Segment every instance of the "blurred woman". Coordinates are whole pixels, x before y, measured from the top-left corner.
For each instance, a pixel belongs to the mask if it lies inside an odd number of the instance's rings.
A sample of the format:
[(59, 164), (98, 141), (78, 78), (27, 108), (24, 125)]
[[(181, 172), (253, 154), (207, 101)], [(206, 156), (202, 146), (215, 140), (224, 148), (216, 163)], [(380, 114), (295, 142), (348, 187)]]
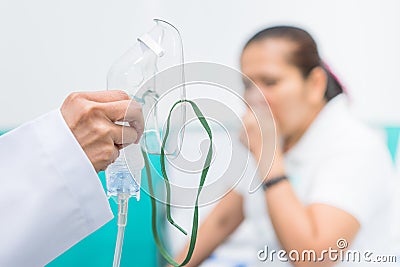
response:
[[(391, 190), (392, 176), (390, 160), (384, 144), (378, 135), (350, 115), (348, 97), (344, 94), (342, 86), (321, 60), (315, 41), (306, 31), (295, 27), (279, 26), (260, 31), (247, 42), (241, 56), (241, 70), (261, 91), (269, 105), (274, 117), (278, 142), (272, 167), (263, 155), (268, 155), (261, 144), (270, 139), (264, 127), (259, 127), (250, 111), (243, 118), (249, 140), (248, 146), (254, 157), (259, 163), (258, 172), (264, 182), (262, 187), (254, 194), (248, 194), (247, 187), (239, 187), (227, 194), (210, 214), (200, 228), (194, 254), (188, 266), (198, 266), (241, 224), (245, 217), (254, 222), (254, 231), (258, 231), (259, 239), (254, 254), (255, 264), (271, 266), (277, 265), (312, 266), (353, 265), (359, 255), (361, 263), (371, 261), (389, 245), (389, 229), (392, 195)], [(249, 82), (244, 96), (250, 106), (256, 108), (269, 108), (251, 95), (257, 88)], [(343, 253), (344, 257), (339, 256), (348, 249), (359, 251), (355, 260)], [(177, 257), (178, 261), (184, 258), (186, 249)], [(329, 250), (337, 250), (336, 257), (329, 254)], [(365, 250), (373, 253), (366, 260)], [(284, 250), (278, 257), (279, 250)]]

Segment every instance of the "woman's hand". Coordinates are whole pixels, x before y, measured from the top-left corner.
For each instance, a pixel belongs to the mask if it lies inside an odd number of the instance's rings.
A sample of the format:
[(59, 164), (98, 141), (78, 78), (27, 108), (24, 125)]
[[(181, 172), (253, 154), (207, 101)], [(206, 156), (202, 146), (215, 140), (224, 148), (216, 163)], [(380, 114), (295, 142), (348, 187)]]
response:
[(268, 108), (259, 107), (259, 108), (248, 109), (246, 113), (242, 119), (244, 129), (241, 133), (240, 137), (241, 141), (254, 155), (258, 159), (262, 156), (263, 152), (274, 147), (275, 137), (275, 126), (271, 115)]
[(240, 138), (242, 143), (249, 148), (258, 163), (260, 177), (264, 179), (268, 177), (276, 177), (284, 174), (283, 154), (279, 136), (279, 132), (269, 111), (268, 107), (257, 107), (252, 109), (248, 109), (242, 120), (244, 127), (244, 131), (241, 132)]

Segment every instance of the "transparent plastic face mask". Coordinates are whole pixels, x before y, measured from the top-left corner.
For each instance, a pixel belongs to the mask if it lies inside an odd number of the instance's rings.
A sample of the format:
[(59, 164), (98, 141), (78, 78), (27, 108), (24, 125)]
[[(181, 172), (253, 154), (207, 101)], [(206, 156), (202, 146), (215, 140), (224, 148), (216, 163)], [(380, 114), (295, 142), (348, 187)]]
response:
[[(132, 144), (122, 149), (119, 157), (106, 169), (107, 189), (107, 194), (118, 203), (118, 231), (113, 266), (118, 267), (120, 263), (125, 227), (127, 223), (128, 201), (130, 197), (135, 196), (138, 201), (140, 197), (140, 191), (141, 173), (144, 166), (144, 156), (148, 159), (146, 154), (169, 155), (175, 156), (179, 154), (179, 145), (182, 141), (185, 121), (185, 105), (177, 106), (172, 117), (173, 127), (164, 130), (165, 125), (159, 125), (166, 120), (159, 115), (167, 112), (159, 112), (164, 107), (168, 109), (175, 104), (177, 100), (185, 100), (185, 95), (183, 65), (183, 50), (181, 37), (177, 29), (166, 21), (155, 19), (156, 24), (151, 31), (139, 37), (135, 45), (116, 61), (110, 70), (107, 79), (107, 86), (109, 90), (123, 90), (135, 100), (141, 104), (145, 121), (144, 132), (139, 145)], [(179, 80), (181, 86), (175, 87), (171, 90), (165, 86), (160, 86), (156, 73), (177, 65), (181, 65), (182, 70), (177, 77), (169, 77), (173, 80)], [(163, 136), (168, 134), (170, 137), (168, 142), (163, 141)], [(180, 129), (178, 131), (168, 129)]]
[[(168, 113), (168, 109), (179, 99), (185, 99), (186, 95), (185, 89), (183, 85), (184, 81), (183, 62), (183, 49), (181, 37), (177, 29), (169, 23), (163, 20), (155, 19), (156, 24), (149, 32), (144, 34), (137, 39), (137, 43), (115, 62), (109, 72), (107, 79), (107, 86), (109, 90), (116, 89), (125, 91), (138, 102), (142, 104), (143, 112), (145, 120), (145, 129), (140, 144), (144, 151), (150, 154), (155, 154), (159, 155), (162, 142), (162, 138), (165, 125), (159, 124), (165, 121), (166, 116), (162, 117), (159, 115)], [(168, 155), (177, 155), (179, 152), (179, 145), (183, 139), (186, 109), (185, 105), (180, 105), (174, 112), (172, 119), (174, 127), (174, 131), (170, 131), (168, 141), (165, 145), (165, 153)], [(168, 68), (177, 65), (182, 65), (181, 73), (175, 72), (178, 77), (170, 77), (175, 81), (180, 80), (182, 85), (181, 87), (171, 90), (165, 86), (159, 86), (158, 82), (158, 78), (155, 74)], [(125, 150), (125, 157), (131, 157), (129, 150)]]

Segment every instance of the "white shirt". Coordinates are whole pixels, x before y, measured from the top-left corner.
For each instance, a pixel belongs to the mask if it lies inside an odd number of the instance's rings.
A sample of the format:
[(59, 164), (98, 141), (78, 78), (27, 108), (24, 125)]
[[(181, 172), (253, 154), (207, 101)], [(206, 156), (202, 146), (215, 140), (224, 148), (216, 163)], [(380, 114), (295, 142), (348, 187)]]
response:
[[(346, 96), (340, 95), (331, 100), (323, 109), (300, 140), (285, 156), (285, 165), (286, 173), (300, 201), (305, 205), (316, 203), (322, 203), (336, 207), (347, 212), (356, 218), (361, 227), (349, 249), (359, 251), (363, 254), (366, 250), (373, 252), (371, 258), (381, 254), (393, 255), (393, 251), (388, 250), (391, 246), (390, 239), (394, 212), (399, 212), (393, 210), (394, 199), (393, 184), (393, 169), (389, 155), (380, 135), (368, 128), (351, 116)], [(256, 259), (258, 250), (263, 250), (267, 245), (269, 250), (280, 250), (281, 248), (269, 218), (266, 212), (264, 193), (260, 190), (250, 196), (247, 192), (247, 187), (240, 186), (237, 190), (245, 196), (245, 215), (252, 222), (259, 237), (255, 243), (257, 248), (254, 255)], [(267, 266), (290, 266), (289, 263), (280, 262), (275, 256), (273, 263), (268, 258), (266, 262), (259, 261), (254, 265)], [(353, 262), (342, 262), (336, 266), (354, 266)], [(361, 260), (361, 265), (373, 266)]]
[(0, 266), (14, 267), (41, 266), (45, 265), (79, 241), (109, 221), (113, 216), (103, 189), (95, 171), (89, 160), (65, 122), (59, 110), (55, 110), (33, 121), (27, 123), (7, 133), (0, 137), (0, 210), (1, 214), (0, 227)]

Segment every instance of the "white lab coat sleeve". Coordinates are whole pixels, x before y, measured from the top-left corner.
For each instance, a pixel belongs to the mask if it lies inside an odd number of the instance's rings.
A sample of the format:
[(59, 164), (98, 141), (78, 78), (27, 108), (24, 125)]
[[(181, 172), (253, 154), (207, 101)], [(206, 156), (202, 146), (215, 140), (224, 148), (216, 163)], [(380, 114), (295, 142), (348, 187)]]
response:
[(27, 123), (0, 137), (0, 266), (11, 267), (43, 266), (61, 254), (82, 239), (109, 221), (113, 216), (106, 196), (93, 166), (68, 127), (59, 110), (55, 110), (37, 119)]

